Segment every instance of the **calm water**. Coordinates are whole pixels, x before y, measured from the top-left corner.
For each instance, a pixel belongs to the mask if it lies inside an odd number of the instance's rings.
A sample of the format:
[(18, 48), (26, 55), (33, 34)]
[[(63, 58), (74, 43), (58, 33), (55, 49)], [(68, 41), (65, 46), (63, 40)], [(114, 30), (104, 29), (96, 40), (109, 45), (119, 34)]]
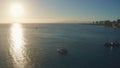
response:
[[(120, 42), (120, 29), (117, 29), (107, 28), (103, 26), (89, 25), (69, 24), (13, 24), (5, 25), (1, 24), (0, 27), (0, 68), (120, 68), (120, 48), (106, 48), (104, 47), (104, 43), (107, 41), (111, 41), (116, 40)], [(69, 52), (67, 55), (63, 55), (59, 54), (56, 50), (57, 47), (63, 45), (67, 48)]]

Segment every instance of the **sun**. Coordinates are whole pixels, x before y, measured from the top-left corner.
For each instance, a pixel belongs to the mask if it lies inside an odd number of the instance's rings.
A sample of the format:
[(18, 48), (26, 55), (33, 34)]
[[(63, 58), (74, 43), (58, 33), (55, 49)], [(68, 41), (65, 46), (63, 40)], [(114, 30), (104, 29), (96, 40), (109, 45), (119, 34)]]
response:
[(23, 6), (19, 3), (13, 3), (10, 7), (10, 13), (12, 17), (21, 17), (23, 15), (24, 11)]

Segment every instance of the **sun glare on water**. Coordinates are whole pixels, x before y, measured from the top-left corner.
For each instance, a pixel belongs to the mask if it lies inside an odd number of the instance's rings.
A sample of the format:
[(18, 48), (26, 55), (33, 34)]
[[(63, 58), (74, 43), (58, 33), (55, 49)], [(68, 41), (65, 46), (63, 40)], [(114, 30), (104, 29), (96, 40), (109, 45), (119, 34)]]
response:
[(10, 36), (10, 50), (9, 48), (10, 52), (10, 56), (11, 55), (14, 68), (25, 68), (26, 63), (27, 65), (26, 52), (25, 43), (24, 39), (25, 41), (24, 36), (24, 32), (22, 28), (22, 25), (17, 23), (16, 24), (12, 24), (10, 31), (11, 31)]
[(24, 11), (23, 6), (19, 3), (13, 3), (10, 7), (10, 12), (12, 17), (21, 17), (23, 15)]

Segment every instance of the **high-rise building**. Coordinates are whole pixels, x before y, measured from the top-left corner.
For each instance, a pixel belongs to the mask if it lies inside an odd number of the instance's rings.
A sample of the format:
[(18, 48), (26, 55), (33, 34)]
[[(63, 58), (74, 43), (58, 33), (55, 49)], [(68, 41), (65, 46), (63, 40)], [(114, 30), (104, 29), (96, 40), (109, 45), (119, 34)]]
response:
[(120, 19), (119, 20), (118, 18), (117, 23), (120, 23)]

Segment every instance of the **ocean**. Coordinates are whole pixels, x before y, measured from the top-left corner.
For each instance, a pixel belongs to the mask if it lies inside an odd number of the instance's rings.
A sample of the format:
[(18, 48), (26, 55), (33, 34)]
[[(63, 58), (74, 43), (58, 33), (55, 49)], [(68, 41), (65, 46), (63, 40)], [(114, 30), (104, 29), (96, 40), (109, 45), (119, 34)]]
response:
[[(120, 49), (119, 47), (111, 48), (105, 48), (104, 46), (105, 42), (116, 41), (120, 42), (120, 29), (114, 29), (109, 27), (94, 25), (71, 24), (25, 24), (16, 23), (12, 24), (0, 24), (0, 68), (120, 68)], [(57, 47), (62, 46), (63, 46), (68, 50), (68, 54), (67, 55), (63, 55), (57, 52)]]

